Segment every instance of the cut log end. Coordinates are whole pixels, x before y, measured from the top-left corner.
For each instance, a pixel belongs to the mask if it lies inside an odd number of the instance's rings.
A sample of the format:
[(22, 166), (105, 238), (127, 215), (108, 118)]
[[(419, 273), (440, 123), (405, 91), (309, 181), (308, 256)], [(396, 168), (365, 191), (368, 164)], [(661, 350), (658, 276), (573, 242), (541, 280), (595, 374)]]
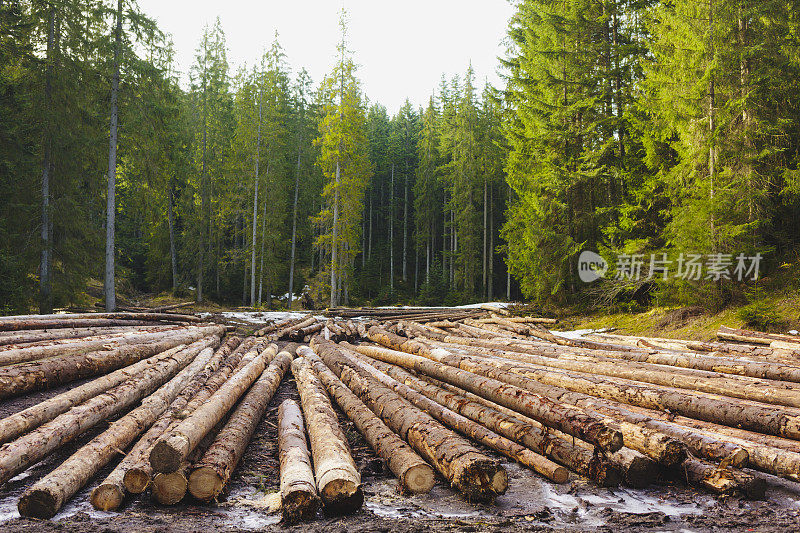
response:
[(170, 445), (165, 440), (161, 440), (156, 443), (151, 452), (149, 458), (151, 466), (156, 472), (165, 473), (169, 473), (176, 472), (180, 467), (184, 457), (180, 452)]
[(416, 494), (420, 494), (430, 492), (435, 483), (435, 472), (431, 466), (427, 464), (417, 464), (409, 468), (405, 471), (401, 482), (402, 486), (410, 492)]
[(170, 473), (158, 473), (154, 478), (152, 492), (156, 501), (162, 505), (174, 505), (180, 502), (186, 494), (188, 485), (187, 479), (182, 472), (174, 472)]
[(188, 491), (197, 499), (203, 501), (209, 501), (216, 497), (223, 489), (224, 485), (224, 481), (214, 469), (204, 466), (193, 471), (189, 477), (189, 484)]
[(145, 471), (139, 468), (131, 468), (124, 473), (123, 482), (124, 486), (127, 491), (133, 494), (142, 494), (147, 488), (151, 481), (150, 475)]
[(20, 499), (18, 505), (18, 510), (21, 516), (26, 517), (45, 519), (53, 518), (60, 507), (59, 503), (54, 495), (46, 490), (37, 489), (26, 492)]
[(360, 508), (363, 504), (364, 497), (361, 485), (345, 479), (334, 479), (323, 487), (320, 494), (323, 504), (323, 511), (328, 515), (336, 515), (352, 513)]
[(608, 427), (604, 427), (597, 432), (596, 441), (597, 445), (601, 447), (604, 450), (611, 452), (615, 452), (622, 448), (624, 444), (622, 433), (618, 430)]
[(508, 484), (508, 478), (507, 473), (500, 463), (495, 461), (478, 459), (471, 461), (453, 477), (452, 485), (466, 496), (470, 501), (490, 501), (507, 490)]
[(105, 511), (116, 510), (121, 506), (124, 498), (124, 492), (117, 484), (111, 483), (104, 483), (93, 489), (90, 496), (90, 500), (94, 508), (98, 510)]
[(302, 521), (306, 521), (314, 519), (319, 508), (319, 498), (312, 492), (301, 490), (296, 490), (286, 494), (281, 501), (283, 519), (288, 524), (293, 524)]
[(569, 480), (569, 471), (567, 468), (560, 466), (556, 466), (556, 468), (552, 469), (548, 476), (553, 482), (560, 484), (567, 483)]

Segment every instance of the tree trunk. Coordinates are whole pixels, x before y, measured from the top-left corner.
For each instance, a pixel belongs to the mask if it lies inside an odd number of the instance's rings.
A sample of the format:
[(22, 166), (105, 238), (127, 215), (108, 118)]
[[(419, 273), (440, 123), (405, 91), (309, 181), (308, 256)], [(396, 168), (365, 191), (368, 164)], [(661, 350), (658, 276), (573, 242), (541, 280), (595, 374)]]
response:
[(322, 500), (325, 512), (331, 514), (350, 513), (359, 509), (363, 503), (363, 493), (361, 487), (361, 478), (350, 452), (349, 446), (324, 388), (305, 359), (295, 359), (291, 366), (300, 395), (304, 414), (306, 419), (313, 459), (317, 489)]
[[(435, 471), (401, 439), (331, 372), (329, 368), (308, 347), (299, 347), (297, 353), (310, 361), (318, 377), (331, 395), (371, 446), (378, 456), (385, 460), (389, 468), (400, 482), (403, 488), (411, 493), (428, 493), (435, 483)], [(314, 349), (321, 352), (327, 349), (325, 344), (315, 344)]]
[(179, 283), (178, 278), (177, 261), (175, 237), (174, 226), (174, 191), (172, 182), (172, 178), (170, 176), (168, 202), (168, 222), (170, 246), (170, 258), (172, 278), (172, 283), (173, 295), (177, 293)]
[(403, 282), (407, 281), (407, 245), (408, 223), (408, 170), (406, 167), (406, 172), (404, 176), (404, 209), (403, 214), (404, 218), (403, 223), (403, 255), (402, 276)]
[(284, 521), (290, 525), (301, 520), (311, 520), (315, 517), (319, 504), (310, 452), (307, 446), (305, 428), (301, 408), (294, 400), (288, 399), (283, 401), (278, 410), (278, 441), (280, 464), (280, 483), (281, 505)]
[(739, 492), (751, 499), (763, 499), (766, 489), (766, 482), (762, 479), (758, 478), (736, 469), (722, 467), (689, 457), (682, 465), (682, 470), (681, 474), (684, 479), (688, 480), (690, 484), (698, 486), (715, 493), (728, 494)]
[(150, 464), (156, 472), (170, 473), (176, 471), (205, 436), (230, 410), (243, 393), (248, 389), (264, 370), (268, 361), (275, 356), (276, 350), (273, 344), (256, 357), (224, 383), (204, 404), (200, 406), (179, 424), (156, 443), (150, 455)]
[(392, 164), (391, 171), (390, 191), (389, 212), (389, 224), (390, 264), (390, 293), (394, 293), (394, 212), (394, 164)]
[(241, 338), (233, 336), (229, 338), (219, 347), (211, 358), (192, 380), (176, 397), (165, 412), (156, 420), (111, 473), (91, 492), (90, 501), (95, 508), (103, 511), (116, 510), (122, 504), (126, 491), (138, 494), (144, 491), (150, 483), (152, 471), (148, 471), (141, 475), (140, 464), (147, 464), (147, 458), (150, 450), (157, 440), (172, 423), (177, 414), (185, 408), (188, 402), (217, 370), (222, 363), (241, 342)]
[(124, 488), (134, 494), (142, 493), (148, 486), (154, 474), (149, 458), (153, 448), (163, 435), (167, 435), (186, 418), (207, 401), (232, 374), (246, 365), (258, 354), (263, 346), (251, 337), (246, 339), (236, 348), (213, 375), (192, 391), (187, 392), (188, 401), (183, 401), (170, 410), (169, 420), (161, 420), (157, 423), (159, 429), (153, 429), (153, 433), (148, 435), (148, 442), (137, 449), (137, 458), (132, 458), (123, 477)]
[(210, 501), (221, 493), (242, 456), (266, 410), (267, 405), (275, 393), (292, 360), (292, 356), (289, 352), (283, 351), (276, 356), (249, 390), (218, 435), (213, 443), (200, 461), (193, 466), (189, 479), (189, 491), (197, 500)]
[(293, 300), (295, 259), (296, 243), (297, 210), (298, 202), (301, 161), (301, 149), (299, 143), (296, 167), (292, 222), (291, 249), (290, 256), (289, 279), (289, 295), (287, 309), (291, 310)]
[(46, 120), (44, 125), (43, 146), (43, 163), (41, 183), (42, 194), (41, 235), (42, 244), (40, 270), (40, 276), (39, 313), (53, 313), (52, 293), (51, 266), (52, 260), (52, 215), (50, 205), (50, 185), (53, 163), (53, 133), (52, 116), (54, 112), (52, 104), (53, 98), (53, 67), (58, 49), (58, 37), (56, 33), (56, 19), (58, 15), (55, 7), (51, 7), (49, 14), (44, 98), (46, 111)]
[(190, 343), (209, 335), (222, 335), (225, 331), (223, 326), (209, 326), (171, 337), (165, 340), (149, 344), (137, 345), (128, 345), (113, 349), (46, 359), (0, 368), (0, 399), (6, 398), (36, 390), (42, 390), (90, 376), (107, 373), (118, 368), (132, 364), (184, 343)]
[(484, 177), (483, 220), (483, 250), (482, 248), (483, 256), (483, 272), (482, 270), (483, 290), (482, 295), (488, 298), (488, 289), (487, 285), (488, 269), (488, 250), (487, 252), (488, 243), (488, 181), (485, 175)]
[(146, 428), (153, 424), (186, 385), (197, 374), (213, 355), (214, 351), (212, 347), (207, 347), (198, 352), (194, 360), (167, 383), (163, 385), (154, 393), (143, 400), (141, 405), (110, 425), (108, 429), (93, 439), (54, 470), (26, 490), (18, 504), (21, 516), (41, 518), (52, 518), (74, 494), (117, 454), (124, 449)]
[(332, 349), (320, 353), (325, 364), (395, 432), (431, 464), (459, 491), (472, 501), (492, 500), (499, 494), (504, 493), (507, 487), (507, 474), (498, 462), (480, 452), (469, 442), (443, 426), (427, 413), (414, 406), (395, 392), (366, 375), (352, 366), (352, 359), (345, 356), (338, 350)]
[(122, 42), (122, 0), (118, 0), (116, 16), (115, 43), (113, 65), (114, 70), (111, 89), (110, 132), (110, 141), (108, 167), (108, 184), (106, 222), (105, 268), (104, 289), (106, 310), (110, 312), (116, 310), (115, 279), (115, 195), (118, 135), (118, 112), (117, 101), (120, 76), (120, 57)]
[(539, 454), (515, 442), (496, 433), (482, 424), (473, 421), (405, 384), (404, 381), (414, 378), (408, 372), (379, 361), (374, 361), (375, 367), (368, 360), (353, 358), (359, 363), (358, 368), (377, 381), (393, 390), (418, 408), (430, 414), (443, 424), (533, 470), (556, 483), (565, 483), (568, 479), (568, 471)]
[(129, 327), (72, 328), (65, 328), (50, 330), (31, 330), (19, 332), (0, 333), (0, 351), (5, 351), (9, 349), (25, 348), (50, 344), (71, 343), (78, 339), (100, 338), (105, 337), (110, 338), (132, 332), (143, 332), (148, 331), (153, 332), (174, 329), (180, 326), (149, 326)]
[(4, 483), (31, 465), (39, 461), (61, 446), (100, 422), (126, 409), (167, 381), (194, 358), (201, 349), (219, 342), (219, 337), (214, 336), (199, 341), (188, 347), (174, 347), (171, 357), (163, 359), (138, 375), (74, 408), (12, 442), (4, 445), (0, 450), (0, 484)]
[[(257, 304), (260, 308), (262, 304), (262, 294), (264, 274), (264, 254), (266, 235), (266, 227), (267, 197), (266, 191), (265, 190), (262, 212), (262, 229), (261, 242), (260, 257), (259, 276), (258, 291)], [(270, 165), (268, 162), (265, 179), (268, 184), (268, 178), (270, 169)]]
[[(544, 395), (502, 382), (495, 378), (480, 375), (462, 369), (446, 361), (450, 354), (441, 350), (445, 357), (437, 357), (438, 360), (425, 359), (436, 357), (427, 347), (415, 341), (405, 341), (401, 338), (377, 327), (371, 327), (368, 333), (370, 340), (394, 348), (394, 350), (361, 345), (355, 348), (360, 353), (385, 362), (422, 372), (430, 376), (452, 384), (522, 413), (544, 424), (601, 447), (605, 450), (614, 451), (622, 447), (622, 436), (619, 431), (611, 428), (603, 422), (579, 409), (561, 404)], [(419, 352), (423, 357), (410, 354)]]

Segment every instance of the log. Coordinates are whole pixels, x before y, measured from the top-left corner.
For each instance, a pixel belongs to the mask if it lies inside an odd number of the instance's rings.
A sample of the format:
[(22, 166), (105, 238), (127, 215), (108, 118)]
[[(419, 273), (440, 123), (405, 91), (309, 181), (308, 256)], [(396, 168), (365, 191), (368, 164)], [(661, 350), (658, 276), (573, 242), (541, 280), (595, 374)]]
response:
[[(441, 423), (527, 467), (556, 483), (564, 483), (569, 479), (567, 470), (544, 457), (510, 439), (503, 437), (480, 423), (475, 422), (408, 386), (403, 381), (414, 377), (401, 369), (376, 362), (380, 369), (363, 360), (352, 358), (354, 364), (372, 378), (391, 389), (420, 409), (430, 414)], [(330, 346), (319, 345), (320, 351), (331, 350)], [(400, 380), (394, 379), (393, 375), (397, 376)]]
[(277, 321), (262, 328), (256, 331), (253, 335), (258, 337), (265, 336), (276, 331), (276, 330), (294, 325), (306, 319), (306, 317), (302, 317), (298, 318), (292, 318), (282, 321)]
[(176, 471), (205, 436), (228, 412), (243, 394), (261, 374), (269, 361), (276, 355), (277, 349), (276, 345), (271, 345), (225, 382), (204, 404), (200, 406), (166, 435), (162, 436), (155, 445), (149, 457), (151, 467), (157, 472), (169, 473)]
[[(447, 407), (528, 448), (539, 454), (543, 455), (579, 474), (605, 486), (617, 486), (619, 475), (600, 455), (593, 453), (592, 446), (587, 443), (588, 449), (574, 445), (579, 440), (572, 437), (563, 438), (553, 430), (544, 427), (531, 419), (521, 420), (522, 415), (511, 411), (501, 411), (503, 407), (451, 386), (446, 389), (446, 384), (432, 380), (414, 376), (399, 367), (368, 358), (356, 352), (349, 352), (355, 357), (362, 358), (366, 362), (436, 402)], [(563, 471), (554, 481), (565, 482)]]
[(219, 367), (202, 384), (195, 384), (191, 390), (187, 392), (162, 420), (158, 421), (146, 436), (146, 442), (136, 446), (137, 455), (131, 454), (131, 459), (123, 476), (123, 483), (127, 491), (136, 494), (142, 493), (148, 486), (155, 473), (150, 463), (149, 458), (153, 448), (160, 438), (172, 430), (200, 406), (204, 404), (213, 393), (229, 378), (231, 374), (250, 362), (260, 351), (264, 345), (253, 337), (248, 337), (234, 350), (230, 354)]
[(763, 499), (766, 489), (766, 481), (736, 469), (723, 467), (696, 459), (687, 458), (682, 465), (682, 472), (685, 478), (689, 483), (719, 494), (728, 494), (739, 492), (751, 499)]
[(5, 366), (59, 356), (63, 356), (75, 354), (85, 354), (92, 351), (111, 349), (126, 345), (145, 344), (167, 339), (174, 336), (179, 336), (189, 331), (196, 329), (196, 327), (187, 327), (178, 329), (152, 332), (145, 332), (133, 331), (100, 338), (94, 338), (78, 340), (74, 342), (50, 344), (48, 345), (16, 348), (0, 351), (0, 366)]
[(288, 524), (293, 524), (301, 520), (310, 520), (314, 518), (319, 507), (319, 503), (310, 453), (307, 445), (305, 430), (301, 408), (294, 400), (288, 399), (282, 402), (278, 411), (278, 440), (280, 464), (280, 488), (282, 513), (284, 521)]
[(472, 444), (438, 422), (429, 414), (416, 407), (395, 392), (350, 365), (350, 360), (334, 349), (320, 354), (326, 365), (394, 431), (442, 474), (454, 488), (471, 500), (492, 500), (498, 495), (504, 493), (507, 487), (507, 474), (499, 463), (476, 449)]
[(193, 467), (189, 479), (189, 492), (200, 501), (209, 501), (215, 498), (222, 492), (252, 437), (257, 425), (261, 420), (268, 404), (275, 393), (292, 360), (292, 356), (289, 352), (281, 351), (275, 357), (257, 380), (251, 387), (207, 451)]
[(167, 383), (163, 385), (155, 392), (143, 400), (141, 405), (111, 424), (108, 429), (82, 447), (58, 467), (26, 490), (19, 501), (18, 508), (21, 516), (40, 518), (51, 518), (62, 508), (64, 504), (100, 470), (158, 418), (186, 385), (202, 368), (212, 356), (219, 339), (215, 338), (211, 341), (199, 341), (186, 350), (195, 353), (194, 359)]
[(17, 332), (8, 332), (0, 333), (0, 350), (5, 350), (11, 347), (23, 347), (46, 343), (71, 342), (76, 339), (122, 334), (132, 331), (160, 331), (168, 329), (176, 329), (184, 326), (176, 326), (143, 325), (139, 326), (84, 328), (69, 328), (50, 330), (28, 330)]
[(140, 323), (155, 322), (201, 322), (203, 320), (193, 315), (168, 314), (162, 313), (80, 313), (77, 314), (25, 315), (16, 316), (0, 317), (0, 331), (14, 331), (34, 329), (50, 329), (84, 327), (125, 326), (134, 322)]
[(313, 325), (317, 320), (312, 316), (308, 316), (301, 321), (282, 328), (274, 332), (269, 337), (275, 339), (280, 339), (284, 337), (290, 337), (292, 333), (303, 328)]
[[(559, 430), (609, 451), (615, 451), (622, 447), (622, 436), (619, 431), (608, 427), (605, 423), (574, 407), (560, 404), (544, 395), (535, 393), (490, 377), (478, 375), (445, 363), (444, 359), (436, 361), (399, 350), (431, 355), (433, 351), (418, 341), (409, 341), (373, 326), (369, 331), (369, 339), (398, 349), (393, 350), (361, 345), (355, 348), (358, 352), (378, 360), (415, 370), (457, 386), (527, 415), (550, 427)], [(451, 355), (442, 350), (446, 357)]]
[(325, 324), (321, 322), (316, 322), (312, 324), (295, 330), (290, 333), (286, 335), (291, 339), (297, 340), (301, 340), (322, 330)]
[(312, 370), (307, 360), (300, 358), (293, 361), (291, 367), (301, 398), (302, 409), (306, 420), (312, 452), (317, 490), (323, 503), (323, 510), (329, 514), (351, 513), (359, 509), (363, 504), (363, 495), (360, 475), (350, 452), (349, 446), (324, 388)]
[[(401, 439), (353, 393), (349, 390), (309, 347), (301, 347), (298, 354), (309, 360), (318, 377), (330, 394), (363, 436), (379, 457), (383, 459), (405, 490), (413, 494), (430, 492), (435, 482), (435, 471), (412, 448)], [(316, 343), (313, 348), (319, 349)]]
[(191, 382), (180, 392), (167, 409), (151, 426), (110, 474), (91, 492), (90, 501), (96, 509), (107, 511), (118, 509), (124, 499), (126, 492), (126, 479), (133, 488), (127, 490), (137, 494), (143, 492), (150, 482), (152, 471), (142, 472), (140, 464), (149, 466), (147, 459), (150, 449), (171, 423), (175, 415), (183, 409), (188, 401), (217, 369), (221, 364), (241, 342), (241, 337), (231, 336), (216, 350), (213, 356), (193, 378)]
[(189, 344), (207, 336), (215, 335), (219, 336), (224, 333), (224, 327), (215, 325), (202, 327), (173, 336), (161, 341), (142, 345), (128, 345), (113, 349), (46, 359), (0, 368), (0, 399), (30, 392), (49, 388), (76, 380), (100, 374), (104, 374), (139, 361), (170, 349), (181, 344)]
[[(432, 350), (418, 341), (412, 341), (416, 343), (405, 349), (426, 350), (425, 356), (433, 360), (451, 365), (531, 390), (539, 390), (548, 395), (568, 403), (574, 403), (565, 395), (566, 391), (656, 410), (668, 410), (688, 417), (790, 438), (800, 438), (800, 414), (788, 409), (777, 410), (770, 406), (749, 401), (717, 397), (704, 393), (653, 385), (645, 385), (614, 378), (572, 372), (545, 370), (495, 359), (456, 355), (441, 349)], [(383, 335), (376, 335), (374, 339), (380, 339)]]
[(123, 411), (147, 395), (167, 381), (192, 360), (197, 353), (196, 347), (204, 347), (219, 341), (216, 336), (206, 340), (199, 341), (189, 349), (182, 346), (174, 349), (171, 357), (161, 360), (138, 375), (107, 391), (75, 407), (17, 439), (0, 447), (0, 485), (4, 483), (29, 466), (37, 462), (64, 444), (100, 422)]

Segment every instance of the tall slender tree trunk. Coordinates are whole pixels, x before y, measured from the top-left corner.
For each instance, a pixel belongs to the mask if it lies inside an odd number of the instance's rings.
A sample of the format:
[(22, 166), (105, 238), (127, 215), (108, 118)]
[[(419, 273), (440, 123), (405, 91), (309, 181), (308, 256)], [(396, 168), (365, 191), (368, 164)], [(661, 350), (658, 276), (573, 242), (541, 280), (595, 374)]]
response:
[(293, 208), (291, 246), (289, 276), (288, 305), (288, 309), (291, 310), (293, 300), (294, 274), (295, 263), (296, 241), (297, 212), (299, 189), (299, 183), (301, 163), (301, 153), (302, 139), (298, 146), (294, 194)]
[(432, 230), (430, 230), (426, 245), (426, 283), (430, 283), (430, 274), (431, 252), (431, 246)]
[(488, 178), (484, 175), (483, 227), (483, 269), (482, 273), (483, 279), (483, 289), (482, 294), (487, 297), (489, 292), (487, 283), (488, 267), (488, 219)]
[[(200, 243), (198, 255), (197, 276), (196, 299), (198, 303), (203, 301), (203, 290), (204, 256), (206, 245), (208, 226), (207, 208), (208, 206), (208, 197), (207, 157), (207, 135), (208, 131), (207, 120), (207, 74), (206, 67), (204, 66), (202, 77), (202, 95), (203, 133), (202, 151), (201, 172), (201, 208), (202, 212), (200, 234)], [(204, 40), (204, 55), (207, 55), (207, 44)]]
[(369, 203), (369, 232), (368, 249), (368, 253), (367, 258), (371, 259), (372, 244), (373, 236), (373, 204), (374, 202), (370, 194)]
[(493, 197), (493, 189), (489, 187), (489, 236), (488, 259), (489, 264), (488, 267), (489, 271), (488, 276), (488, 299), (490, 302), (493, 298), (494, 268), (494, 219), (493, 212), (494, 208)]
[[(263, 202), (262, 213), (262, 232), (261, 239), (260, 260), (259, 271), (258, 294), (257, 305), (262, 306), (262, 295), (264, 272), (264, 256), (266, 233), (266, 227), (267, 195), (265, 191)], [(270, 164), (268, 161), (265, 177), (265, 183), (268, 183), (268, 177), (270, 169)]]
[(110, 139), (108, 169), (108, 185), (106, 223), (105, 270), (105, 306), (107, 311), (114, 311), (116, 307), (115, 282), (115, 192), (118, 131), (118, 110), (117, 101), (120, 77), (120, 68), (119, 64), (122, 42), (122, 0), (118, 0), (116, 18), (114, 60), (111, 93), (110, 128)]
[[(716, 164), (717, 154), (715, 138), (715, 79), (713, 71), (709, 77), (709, 163), (710, 185), (710, 198), (712, 202), (711, 225), (712, 249), (716, 252), (716, 237), (715, 218), (713, 212), (713, 202), (715, 194), (716, 178)], [(714, 7), (713, 0), (709, 0), (709, 35), (710, 51), (712, 58), (711, 63), (713, 64), (715, 54), (713, 41), (714, 37)]]
[(407, 245), (408, 223), (408, 165), (406, 165), (406, 172), (404, 178), (404, 210), (403, 233), (403, 255), (402, 278), (404, 282), (407, 281)]
[(338, 229), (339, 207), (339, 192), (338, 188), (340, 180), (340, 163), (338, 159), (339, 156), (337, 152), (337, 157), (335, 173), (335, 185), (334, 200), (333, 221), (331, 251), (331, 287), (330, 306), (334, 307), (338, 306), (338, 279), (337, 275), (338, 265), (338, 256), (337, 252), (338, 244)]
[(256, 266), (256, 246), (257, 224), (257, 214), (259, 183), (259, 172), (260, 150), (261, 134), (262, 112), (262, 93), (259, 89), (259, 109), (257, 131), (257, 139), (255, 163), (255, 180), (253, 203), (252, 237), (251, 256), (251, 264), (250, 268), (251, 272), (250, 287), (250, 304), (253, 308), (256, 304), (255, 286)]
[(168, 218), (170, 247), (170, 254), (172, 277), (172, 282), (173, 294), (177, 293), (178, 285), (178, 277), (176, 251), (174, 225), (174, 190), (172, 177), (171, 177), (168, 185), (169, 189), (168, 200)]
[(45, 84), (45, 96), (46, 115), (43, 140), (43, 165), (41, 183), (42, 194), (41, 237), (42, 243), (40, 273), (40, 284), (39, 307), (40, 313), (45, 314), (52, 313), (53, 304), (52, 299), (51, 264), (52, 258), (52, 225), (50, 203), (50, 184), (52, 161), (52, 143), (53, 131), (52, 122), (53, 118), (52, 99), (52, 90), (53, 66), (55, 61), (56, 35), (56, 21), (57, 13), (55, 8), (51, 8), (49, 15)]
[(389, 229), (390, 251), (390, 290), (393, 294), (394, 288), (394, 252), (393, 254), (394, 244), (394, 199), (394, 164), (392, 164), (391, 171), (391, 177), (389, 215)]

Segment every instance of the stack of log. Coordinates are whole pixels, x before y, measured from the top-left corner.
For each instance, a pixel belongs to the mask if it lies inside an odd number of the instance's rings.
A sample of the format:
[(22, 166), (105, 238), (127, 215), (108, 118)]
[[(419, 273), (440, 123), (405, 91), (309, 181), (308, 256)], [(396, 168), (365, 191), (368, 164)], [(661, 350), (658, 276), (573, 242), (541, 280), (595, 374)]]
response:
[(643, 486), (663, 480), (688, 483), (715, 493), (763, 498), (768, 474), (800, 483), (800, 338), (722, 327), (715, 343), (594, 333), (577, 339), (546, 329), (552, 319), (506, 316), (487, 309), (394, 309), (337, 318), (306, 315), (272, 323), (244, 338), (190, 315), (158, 313), (107, 313), (0, 318), (0, 399), (89, 378), (86, 382), (0, 420), (0, 485), (96, 426), (106, 428), (24, 492), (17, 505), (22, 516), (50, 518), (104, 467), (115, 461), (116, 467), (91, 490), (90, 502), (100, 510), (117, 510), (127, 498), (149, 492), (156, 504), (173, 505), (186, 499), (213, 503), (224, 491), (285, 375), (293, 375), (298, 399), (281, 402), (277, 416), (281, 509), (287, 523), (315, 518), (319, 509), (330, 515), (358, 510), (365, 500), (359, 470), (337, 412), (348, 418), (408, 494), (426, 493), (436, 484), (437, 474), (469, 501), (490, 502), (507, 490), (509, 479), (500, 455), (557, 484), (581, 476), (601, 486)]

